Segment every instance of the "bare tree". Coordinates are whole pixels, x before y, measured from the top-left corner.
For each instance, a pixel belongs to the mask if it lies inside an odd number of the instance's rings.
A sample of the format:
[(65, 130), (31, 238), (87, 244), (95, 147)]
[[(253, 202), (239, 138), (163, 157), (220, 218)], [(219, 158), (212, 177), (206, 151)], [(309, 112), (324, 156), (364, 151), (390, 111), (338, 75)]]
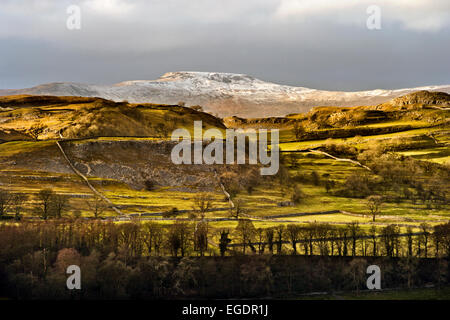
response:
[(23, 203), (27, 200), (28, 196), (26, 194), (20, 193), (15, 193), (17, 194), (13, 194), (11, 198), (11, 205), (14, 211), (16, 221), (21, 219), (21, 213), (23, 209)]
[(338, 249), (339, 255), (346, 256), (348, 255), (348, 251), (349, 235), (349, 231), (347, 226), (338, 229), (338, 233), (340, 240), (339, 239)]
[(352, 256), (355, 257), (356, 255), (356, 253), (357, 241), (360, 234), (360, 228), (358, 222), (356, 222), (354, 221), (348, 225), (349, 233), (352, 240)]
[(37, 213), (45, 220), (50, 216), (51, 212), (51, 207), (52, 199), (54, 195), (54, 192), (50, 189), (43, 189), (37, 194), (38, 200), (38, 206), (36, 209)]
[(399, 242), (398, 235), (400, 231), (399, 227), (395, 225), (389, 225), (383, 228), (381, 233), (384, 244), (385, 252), (386, 256), (391, 257), (398, 256), (399, 252)]
[(407, 255), (409, 258), (413, 256), (413, 234), (412, 236), (413, 231), (411, 227), (408, 227), (407, 230), (407, 245), (408, 253)]
[(430, 232), (431, 227), (426, 223), (425, 222), (420, 225), (420, 226), (422, 230), (423, 234), (421, 237), (423, 239), (424, 249), (424, 253), (426, 259), (428, 256), (428, 247)]
[(208, 223), (206, 222), (199, 222), (196, 227), (195, 231), (194, 232), (194, 250), (198, 252), (199, 252), (200, 256), (203, 256), (205, 252), (208, 248)]
[(86, 203), (90, 210), (94, 215), (95, 218), (98, 218), (104, 211), (107, 207), (102, 199), (96, 195), (94, 195), (94, 197), (92, 201), (86, 201)]
[(265, 229), (265, 238), (268, 245), (268, 248), (271, 254), (273, 254), (274, 238), (274, 228), (272, 227), (270, 227)]
[(191, 236), (192, 225), (189, 224), (185, 222), (180, 222), (175, 224), (180, 238), (181, 246), (180, 248), (182, 257), (184, 257), (186, 254), (189, 247), (189, 244), (192, 239)]
[(330, 250), (331, 256), (334, 256), (335, 248), (337, 245), (337, 243), (336, 239), (338, 236), (338, 232), (336, 227), (331, 225), (328, 225), (328, 234), (330, 238)]
[(265, 248), (266, 245), (265, 240), (265, 230), (262, 228), (258, 228), (257, 230), (256, 228), (256, 233), (258, 244), (258, 252), (261, 256), (264, 252)]
[(156, 256), (157, 255), (159, 255), (164, 242), (164, 231), (162, 227), (158, 224), (157, 223), (153, 230), (153, 244)]
[(375, 222), (375, 219), (376, 217), (380, 212), (381, 207), (383, 203), (383, 199), (381, 196), (373, 195), (366, 198), (367, 202), (367, 206), (369, 210), (369, 212), (372, 217), (372, 221)]
[(212, 196), (208, 193), (201, 193), (196, 196), (195, 196), (193, 200), (194, 204), (193, 206), (193, 210), (199, 213), (202, 220), (205, 218), (206, 212), (212, 208), (213, 206), (213, 200)]
[(154, 251), (156, 255), (159, 255), (161, 246), (162, 246), (163, 240), (164, 231), (162, 226), (158, 223), (154, 223), (152, 222), (150, 223), (146, 223), (144, 226), (143, 236), (143, 240), (147, 248), (147, 251), (150, 256), (153, 251)]
[(148, 256), (149, 255), (151, 255), (155, 244), (155, 235), (157, 231), (156, 229), (160, 228), (160, 225), (156, 223), (152, 222), (143, 225), (143, 228), (142, 239), (147, 249)]
[(51, 205), (53, 212), (54, 216), (58, 218), (61, 218), (63, 213), (69, 206), (69, 198), (67, 195), (61, 194), (55, 194), (51, 199)]
[(248, 244), (250, 244), (253, 239), (255, 235), (255, 228), (252, 222), (253, 221), (248, 220), (240, 219), (237, 226), (235, 230), (236, 233), (243, 245), (243, 252), (245, 255), (245, 251)]
[(306, 227), (306, 231), (307, 235), (306, 235), (308, 242), (309, 250), (309, 254), (310, 256), (314, 255), (314, 251), (313, 240), (317, 233), (318, 225), (317, 223), (311, 223)]
[(377, 230), (375, 226), (373, 225), (372, 225), (369, 231), (370, 236), (372, 241), (372, 255), (375, 256), (376, 256), (378, 251), (377, 244)]
[(0, 217), (4, 215), (5, 215), (11, 204), (12, 197), (9, 191), (1, 189), (0, 190)]
[(180, 251), (182, 256), (184, 257), (187, 251), (189, 242), (191, 240), (190, 233), (191, 229), (189, 225), (185, 222), (178, 222), (171, 225), (169, 229), (168, 240), (168, 244), (174, 256), (178, 256), (178, 251)]
[(222, 230), (220, 233), (220, 239), (219, 243), (220, 253), (222, 257), (224, 257), (227, 249), (228, 244), (231, 242), (231, 238), (230, 240), (228, 236), (229, 235), (229, 231), (227, 230)]
[(308, 250), (309, 246), (308, 239), (309, 233), (308, 226), (306, 226), (300, 228), (300, 239), (302, 240), (303, 244), (304, 256), (308, 255)]
[(167, 246), (168, 246), (170, 250), (172, 255), (175, 257), (179, 256), (178, 255), (179, 250), (181, 246), (181, 242), (178, 234), (176, 229), (174, 225), (172, 225), (169, 227), (169, 231), (167, 235)]
[(316, 226), (316, 234), (319, 241), (318, 246), (319, 244), (319, 250), (321, 255), (327, 255), (329, 254), (329, 250), (327, 238), (328, 238), (330, 231), (330, 225), (326, 224), (321, 224)]
[(297, 225), (288, 225), (287, 227), (287, 231), (288, 237), (291, 243), (293, 250), (293, 254), (296, 255), (297, 253), (297, 242), (299, 241), (300, 231), (300, 227)]
[(284, 225), (280, 225), (276, 227), (275, 228), (276, 239), (277, 249), (277, 254), (280, 255), (282, 254), (282, 251), (283, 237), (285, 229)]

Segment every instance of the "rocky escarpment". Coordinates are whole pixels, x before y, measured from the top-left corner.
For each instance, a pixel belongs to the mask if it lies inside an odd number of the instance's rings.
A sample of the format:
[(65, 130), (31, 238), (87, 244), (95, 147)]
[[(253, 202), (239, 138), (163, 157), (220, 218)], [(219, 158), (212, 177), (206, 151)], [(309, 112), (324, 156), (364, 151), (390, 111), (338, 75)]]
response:
[[(274, 117), (247, 119), (234, 116), (223, 119), (225, 126), (233, 128), (243, 127), (252, 128), (293, 128), (296, 122), (301, 123), (306, 129), (340, 129), (345, 128), (345, 136), (335, 135), (329, 137), (344, 137), (350, 134), (349, 127), (359, 126), (374, 123), (388, 121), (403, 120), (407, 121), (414, 120), (420, 120), (425, 121), (432, 125), (442, 124), (448, 122), (448, 115), (450, 104), (450, 95), (444, 92), (419, 91), (414, 93), (409, 94), (393, 99), (388, 102), (374, 106), (343, 107), (327, 106), (320, 106), (312, 108), (309, 112), (301, 114), (291, 114), (284, 117)], [(408, 128), (397, 126), (397, 128), (371, 128), (366, 134), (382, 134), (386, 130), (395, 129), (394, 131), (406, 130)], [(359, 135), (364, 135), (364, 132), (358, 132)], [(321, 131), (322, 135), (327, 132)]]
[(412, 93), (399, 97), (395, 98), (390, 101), (386, 103), (381, 105), (381, 107), (390, 106), (394, 107), (397, 106), (401, 107), (402, 106), (429, 106), (438, 105), (442, 107), (450, 107), (450, 94), (443, 92), (432, 92), (424, 90)]
[[(179, 165), (173, 164), (170, 155), (175, 143), (166, 141), (136, 140), (123, 141), (93, 140), (85, 141), (62, 141), (61, 144), (75, 168), (88, 178), (97, 177), (103, 179), (106, 184), (108, 179), (125, 183), (131, 187), (138, 190), (156, 187), (178, 187), (186, 189), (198, 189), (209, 190), (218, 187), (215, 171), (220, 175), (226, 171), (243, 170), (232, 165)], [(14, 168), (21, 168), (38, 171), (73, 174), (72, 171), (54, 143), (49, 143), (45, 147), (28, 152), (17, 154), (2, 158), (2, 162), (14, 163)]]

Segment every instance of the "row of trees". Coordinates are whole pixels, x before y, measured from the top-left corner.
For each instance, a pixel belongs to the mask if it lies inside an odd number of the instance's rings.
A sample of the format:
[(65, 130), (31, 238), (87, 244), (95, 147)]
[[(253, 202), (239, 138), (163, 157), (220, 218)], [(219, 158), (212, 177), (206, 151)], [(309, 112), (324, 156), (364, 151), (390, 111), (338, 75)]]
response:
[(118, 224), (99, 220), (71, 220), (60, 219), (43, 222), (23, 222), (18, 225), (0, 225), (0, 242), (10, 244), (0, 249), (0, 253), (12, 259), (22, 253), (37, 249), (55, 251), (68, 247), (76, 249), (84, 255), (94, 249), (102, 253), (112, 252), (125, 255), (130, 262), (145, 256), (169, 256), (240, 255), (245, 254), (264, 255), (351, 256), (423, 257), (450, 257), (450, 223), (431, 227), (426, 224), (421, 224), (421, 232), (414, 232), (410, 229), (402, 234), (398, 226), (394, 225), (379, 228), (372, 226), (369, 230), (365, 230), (355, 223), (344, 226), (316, 223), (299, 225), (291, 224), (287, 226), (282, 225), (266, 228), (255, 228), (250, 220), (241, 219), (234, 230), (212, 228), (206, 221), (187, 222), (179, 221), (169, 225), (152, 222), (141, 222), (137, 221)]
[[(11, 212), (16, 220), (21, 220), (22, 215), (26, 208), (26, 204), (32, 202), (29, 200), (34, 200), (34, 204), (32, 208), (33, 213), (45, 220), (52, 218), (62, 218), (64, 213), (70, 209), (70, 196), (65, 194), (60, 194), (55, 192), (51, 189), (43, 189), (39, 191), (33, 199), (30, 199), (29, 195), (22, 193), (14, 193), (0, 188), (0, 218), (4, 218)], [(99, 196), (95, 196), (90, 200), (86, 201), (86, 206), (93, 215), (96, 218), (100, 217), (103, 212), (109, 208)], [(73, 210), (73, 215), (78, 218), (81, 214), (81, 212), (77, 210)]]
[[(0, 296), (19, 298), (160, 298), (183, 297), (214, 297), (218, 298), (282, 296), (314, 291), (357, 290), (363, 288), (367, 275), (365, 271), (369, 264), (378, 264), (383, 270), (383, 287), (412, 286), (433, 283), (439, 285), (447, 280), (448, 266), (446, 262), (450, 256), (450, 223), (433, 227), (422, 225), (422, 232), (415, 234), (410, 231), (402, 235), (397, 226), (389, 226), (364, 232), (356, 223), (343, 227), (321, 224), (277, 226), (264, 229), (255, 229), (250, 220), (240, 220), (235, 230), (213, 229), (204, 220), (193, 223), (182, 221), (167, 225), (151, 222), (146, 223), (135, 221), (119, 224), (100, 220), (81, 220), (53, 219), (45, 221), (25, 221), (18, 224), (0, 224)], [(82, 290), (75, 292), (66, 291), (66, 267), (74, 264), (80, 266), (82, 271)], [(420, 257), (437, 257), (437, 259), (418, 259)]]
[[(285, 254), (357, 256), (374, 256), (383, 255), (391, 257), (406, 256), (424, 257), (445, 255), (449, 253), (448, 227), (444, 225), (432, 228), (425, 223), (421, 225), (421, 232), (414, 234), (410, 228), (405, 234), (401, 234), (398, 226), (392, 225), (382, 228), (373, 226), (368, 230), (364, 230), (356, 223), (341, 226), (329, 224), (290, 225), (256, 229), (250, 220), (239, 219), (238, 226), (231, 232), (233, 253), (240, 251), (244, 254), (251, 252), (260, 254), (269, 253)], [(195, 222), (178, 221), (172, 225), (164, 227), (156, 223), (142, 224), (135, 222), (123, 225), (126, 231), (135, 230), (136, 234), (126, 235), (124, 239), (134, 239), (133, 247), (138, 247), (140, 253), (133, 256), (157, 254), (162, 255), (185, 256), (196, 252), (202, 256), (208, 252), (213, 253), (211, 243), (218, 248), (222, 256), (230, 249), (230, 231), (211, 229), (205, 219), (206, 212), (213, 207), (213, 199), (208, 193), (202, 193), (195, 196), (191, 219)], [(63, 212), (69, 208), (69, 199), (66, 195), (57, 194), (48, 188), (37, 193), (35, 211), (43, 219), (63, 217)], [(14, 210), (16, 218), (20, 218), (20, 213), (27, 196), (2, 190), (0, 194), (0, 216), (4, 216), (8, 210)], [(374, 222), (383, 200), (377, 196), (368, 197), (367, 205)], [(106, 207), (99, 197), (86, 202), (96, 218), (100, 216)], [(167, 215), (176, 216), (180, 212), (174, 207)], [(116, 235), (115, 246), (118, 246), (118, 235), (124, 231), (109, 232)], [(294, 196), (303, 197), (301, 190), (294, 190)], [(115, 230), (112, 224), (107, 230)], [(62, 244), (61, 238), (54, 241)], [(61, 221), (62, 226), (68, 221)]]
[(293, 254), (335, 256), (376, 256), (399, 257), (437, 257), (441, 256), (450, 257), (450, 223), (432, 227), (425, 223), (420, 225), (420, 231), (415, 232), (409, 227), (403, 234), (398, 225), (390, 225), (383, 227), (372, 226), (367, 230), (360, 227), (358, 223), (354, 222), (344, 226), (314, 223), (301, 225), (292, 224), (266, 228), (255, 228), (250, 220), (240, 220), (235, 232), (236, 239), (240, 242), (238, 246), (242, 248), (242, 254), (249, 250), (254, 253), (263, 254), (267, 252), (271, 254)]

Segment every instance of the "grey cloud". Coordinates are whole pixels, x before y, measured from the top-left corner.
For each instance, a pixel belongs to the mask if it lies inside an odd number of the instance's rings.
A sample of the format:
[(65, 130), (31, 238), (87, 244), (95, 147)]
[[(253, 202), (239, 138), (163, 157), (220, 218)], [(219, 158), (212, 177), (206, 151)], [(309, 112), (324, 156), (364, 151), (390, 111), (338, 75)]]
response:
[[(67, 81), (108, 84), (133, 79), (155, 79), (165, 72), (184, 70), (247, 73), (268, 81), (323, 89), (342, 90), (358, 90), (380, 88), (395, 88), (450, 83), (450, 43), (450, 29), (448, 25), (448, 1), (395, 0), (381, 1), (383, 16), (383, 30), (370, 31), (365, 28), (364, 1), (343, 0), (344, 6), (331, 6), (321, 0), (251, 0), (247, 1), (225, 0), (83, 0), (78, 1), (54, 0), (5, 0), (0, 3), (0, 88), (17, 88), (55, 81)], [(79, 4), (82, 9), (82, 30), (69, 32), (65, 26), (67, 15), (65, 10), (69, 4)]]

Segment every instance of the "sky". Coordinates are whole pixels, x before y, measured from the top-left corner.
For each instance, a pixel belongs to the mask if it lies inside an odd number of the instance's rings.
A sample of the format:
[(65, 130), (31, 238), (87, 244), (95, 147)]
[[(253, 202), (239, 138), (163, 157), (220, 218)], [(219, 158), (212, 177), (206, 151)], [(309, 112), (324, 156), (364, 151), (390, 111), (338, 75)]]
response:
[[(248, 74), (260, 79), (277, 83), (320, 89), (350, 91), (376, 89), (391, 89), (431, 85), (450, 84), (450, 1), (444, 0), (159, 0), (0, 0), (0, 89), (31, 87), (42, 83), (70, 81), (97, 84), (111, 84), (129, 80), (147, 80), (156, 79), (166, 72), (191, 71), (227, 72)], [(68, 19), (71, 24), (80, 21), (79, 29), (67, 28)], [(368, 28), (367, 21), (379, 23), (379, 28)], [(79, 16), (69, 9), (75, 5), (80, 11)]]

